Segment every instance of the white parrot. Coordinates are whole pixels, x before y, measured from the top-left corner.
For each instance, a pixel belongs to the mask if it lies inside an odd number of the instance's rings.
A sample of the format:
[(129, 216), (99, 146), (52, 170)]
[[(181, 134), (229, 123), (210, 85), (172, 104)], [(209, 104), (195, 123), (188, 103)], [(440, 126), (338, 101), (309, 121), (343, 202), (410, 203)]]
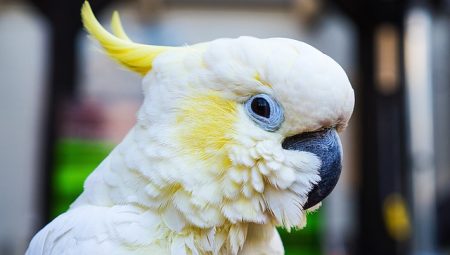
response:
[(342, 150), (337, 132), (345, 128), (353, 111), (354, 93), (345, 72), (336, 62), (316, 49), (302, 42), (281, 38), (259, 39), (251, 37), (240, 37), (236, 39), (219, 39), (209, 42), (180, 47), (168, 47), (145, 45), (132, 42), (123, 30), (117, 13), (112, 14), (112, 35), (100, 25), (86, 1), (82, 8), (82, 17), (85, 28), (101, 45), (108, 55), (130, 69), (143, 75), (144, 102), (137, 115), (137, 123), (123, 140), (86, 180), (83, 192), (67, 211), (55, 219), (34, 236), (27, 251), (27, 255), (44, 255), (95, 254), (99, 255), (152, 254), (283, 254), (284, 250), (275, 226), (303, 228), (306, 223), (306, 211), (317, 208), (323, 198), (329, 194), (337, 182), (341, 169)]

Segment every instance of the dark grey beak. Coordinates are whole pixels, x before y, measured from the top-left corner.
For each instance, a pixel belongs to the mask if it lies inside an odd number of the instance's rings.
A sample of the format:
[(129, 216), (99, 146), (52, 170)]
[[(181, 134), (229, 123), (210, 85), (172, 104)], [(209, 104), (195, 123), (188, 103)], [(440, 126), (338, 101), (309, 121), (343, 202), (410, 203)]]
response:
[(322, 163), (321, 168), (319, 172), (321, 179), (319, 183), (315, 185), (308, 195), (308, 199), (303, 208), (307, 209), (315, 205), (324, 199), (333, 189), (337, 183), (341, 172), (342, 164), (342, 151), (340, 139), (335, 129), (327, 129), (322, 131), (301, 134), (289, 137), (284, 140), (282, 146), (285, 149), (311, 152), (321, 159)]

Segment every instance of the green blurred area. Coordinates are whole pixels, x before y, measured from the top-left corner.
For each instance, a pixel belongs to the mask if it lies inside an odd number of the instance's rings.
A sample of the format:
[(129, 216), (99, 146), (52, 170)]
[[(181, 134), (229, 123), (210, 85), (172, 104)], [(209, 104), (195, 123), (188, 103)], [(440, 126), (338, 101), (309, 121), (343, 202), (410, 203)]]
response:
[(55, 170), (52, 179), (52, 199), (51, 216), (54, 218), (68, 209), (70, 204), (82, 193), (84, 180), (100, 163), (111, 151), (114, 147), (114, 145), (103, 141), (92, 141), (77, 139), (61, 139), (56, 144), (55, 159), (56, 157)]
[[(102, 141), (94, 141), (78, 139), (61, 139), (57, 142), (56, 153), (55, 171), (52, 180), (52, 203), (51, 214), (53, 218), (66, 211), (72, 203), (83, 190), (83, 183), (86, 178), (114, 148), (114, 144)], [(301, 230), (293, 230), (289, 233), (283, 229), (279, 229), (279, 231), (285, 247), (286, 255), (315, 255), (322, 254), (320, 243), (322, 217), (320, 211), (309, 215), (307, 227)]]
[(279, 228), (278, 230), (284, 245), (286, 255), (317, 255), (322, 254), (321, 245), (321, 237), (322, 223), (320, 210), (317, 212), (308, 214), (307, 221), (307, 225), (304, 229), (298, 230), (291, 230), (289, 234), (285, 229)]

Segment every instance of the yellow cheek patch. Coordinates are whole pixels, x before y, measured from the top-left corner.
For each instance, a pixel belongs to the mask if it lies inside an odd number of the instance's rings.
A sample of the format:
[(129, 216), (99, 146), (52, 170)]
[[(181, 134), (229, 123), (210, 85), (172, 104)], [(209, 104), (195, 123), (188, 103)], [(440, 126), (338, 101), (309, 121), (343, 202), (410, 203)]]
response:
[(205, 160), (212, 159), (217, 163), (222, 164), (222, 167), (227, 167), (230, 163), (224, 149), (227, 145), (232, 143), (232, 135), (234, 132), (233, 128), (237, 120), (237, 106), (236, 102), (220, 97), (218, 93), (211, 92), (207, 94), (196, 97), (190, 98), (183, 103), (181, 110), (177, 118), (177, 123), (180, 128), (180, 141), (184, 151), (195, 156)]

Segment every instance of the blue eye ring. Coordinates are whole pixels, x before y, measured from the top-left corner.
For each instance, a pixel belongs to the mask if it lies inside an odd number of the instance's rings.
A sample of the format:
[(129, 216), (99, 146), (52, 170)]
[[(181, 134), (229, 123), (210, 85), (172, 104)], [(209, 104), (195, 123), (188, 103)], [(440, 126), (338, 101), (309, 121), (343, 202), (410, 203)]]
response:
[(252, 121), (265, 130), (271, 132), (273, 132), (279, 129), (284, 120), (284, 111), (280, 104), (272, 97), (266, 94), (258, 94), (251, 97), (245, 102), (244, 107), (245, 111)]

